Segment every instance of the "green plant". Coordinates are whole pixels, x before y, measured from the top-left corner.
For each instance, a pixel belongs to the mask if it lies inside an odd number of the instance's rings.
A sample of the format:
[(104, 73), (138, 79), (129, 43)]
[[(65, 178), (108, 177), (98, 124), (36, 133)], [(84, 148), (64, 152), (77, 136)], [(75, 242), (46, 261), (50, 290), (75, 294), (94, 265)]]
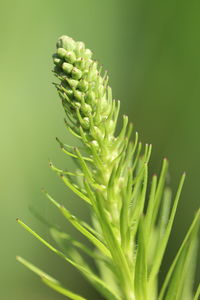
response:
[[(192, 279), (194, 275), (195, 257), (200, 211), (198, 211), (160, 289), (158, 287), (158, 275), (168, 242), (185, 176), (182, 176), (174, 201), (171, 206), (171, 191), (166, 185), (166, 177), (168, 169), (168, 162), (164, 158), (160, 176), (154, 175), (149, 186), (148, 181), (148, 164), (151, 152), (151, 145), (145, 145), (143, 151), (136, 132), (134, 142), (131, 141), (132, 125), (128, 123), (128, 116), (123, 116), (123, 123), (121, 131), (116, 135), (116, 129), (121, 102), (113, 101), (111, 89), (108, 85), (108, 74), (101, 75), (101, 69), (96, 61), (92, 60), (92, 52), (81, 42), (77, 42), (66, 36), (61, 36), (57, 43), (57, 50), (53, 57), (55, 66), (54, 73), (60, 82), (55, 84), (68, 119), (65, 123), (66, 127), (83, 145), (79, 148), (69, 146), (58, 140), (62, 150), (76, 161), (79, 167), (79, 172), (71, 172), (58, 169), (50, 162), (50, 167), (58, 174), (66, 186), (86, 202), (91, 212), (92, 226), (75, 217), (61, 204), (56, 201), (45, 191), (47, 197), (72, 225), (86, 237), (94, 247), (92, 249), (77, 241), (54, 226), (49, 224), (50, 233), (61, 251), (51, 245), (20, 220), (18, 222), (47, 247), (80, 271), (83, 275), (106, 299), (119, 300), (158, 300), (198, 299), (199, 291), (193, 296)], [(19, 261), (41, 277), (43, 282), (55, 290), (71, 299), (81, 300), (86, 299), (63, 287), (59, 282), (20, 257)], [(82, 256), (82, 252), (92, 257), (98, 269), (97, 274)]]

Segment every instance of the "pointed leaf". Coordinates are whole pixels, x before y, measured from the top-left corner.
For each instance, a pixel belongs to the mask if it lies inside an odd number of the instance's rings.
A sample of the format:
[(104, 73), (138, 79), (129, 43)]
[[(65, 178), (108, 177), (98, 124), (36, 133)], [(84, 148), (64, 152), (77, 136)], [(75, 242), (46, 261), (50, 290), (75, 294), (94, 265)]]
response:
[(135, 272), (135, 285), (136, 299), (141, 300), (146, 300), (147, 298), (147, 266), (146, 251), (145, 238), (145, 234), (143, 220), (141, 220), (139, 225), (138, 236), (138, 247), (136, 259)]
[(188, 249), (188, 245), (189, 245), (193, 242), (194, 234), (195, 233), (197, 232), (199, 226), (200, 216), (200, 210), (199, 210), (196, 215), (190, 227), (182, 244), (171, 266), (168, 272), (159, 295), (159, 300), (162, 300), (163, 298), (170, 281), (173, 275), (174, 270), (176, 270), (176, 267), (181, 257), (185, 256), (185, 254), (187, 254)]
[(44, 283), (56, 291), (63, 295), (64, 295), (73, 300), (86, 300), (86, 298), (84, 298), (81, 296), (72, 292), (65, 288), (61, 286), (61, 284), (56, 280), (29, 262), (24, 259), (20, 257), (17, 257), (17, 260), (24, 265), (29, 269), (38, 275)]
[(158, 246), (157, 251), (155, 255), (154, 261), (149, 277), (149, 279), (150, 285), (152, 280), (154, 280), (156, 276), (159, 271), (160, 267), (165, 251), (167, 244), (171, 231), (177, 208), (181, 192), (185, 178), (185, 174), (183, 174), (177, 192), (172, 209), (172, 210), (165, 233), (162, 240)]

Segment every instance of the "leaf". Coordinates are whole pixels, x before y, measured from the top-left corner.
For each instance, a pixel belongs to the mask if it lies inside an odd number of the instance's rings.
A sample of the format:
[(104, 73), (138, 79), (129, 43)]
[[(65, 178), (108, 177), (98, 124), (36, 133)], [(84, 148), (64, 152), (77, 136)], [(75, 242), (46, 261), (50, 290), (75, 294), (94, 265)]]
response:
[(169, 218), (170, 211), (171, 199), (171, 191), (169, 188), (165, 188), (164, 192), (163, 199), (161, 207), (161, 209), (158, 220), (158, 242), (157, 240), (158, 244), (159, 244), (163, 237), (165, 233)]
[(139, 225), (138, 234), (138, 248), (136, 257), (135, 274), (135, 287), (136, 299), (139, 300), (146, 300), (147, 298), (147, 265), (146, 250), (145, 239), (144, 222), (142, 218)]
[(166, 158), (165, 160), (164, 158), (163, 163), (160, 176), (158, 183), (158, 185), (156, 191), (154, 203), (152, 218), (150, 226), (150, 230), (155, 225), (155, 221), (156, 221), (160, 205), (163, 193), (165, 183), (168, 167), (168, 162)]
[(111, 290), (102, 280), (89, 269), (86, 265), (84, 266), (79, 264), (74, 261), (66, 256), (65, 254), (54, 247), (40, 236), (24, 223), (21, 220), (17, 219), (17, 222), (23, 227), (30, 233), (34, 236), (48, 248), (66, 261), (72, 265), (82, 273), (102, 294), (108, 296), (109, 294), (109, 298), (107, 299), (116, 300), (120, 300), (116, 294), (112, 291)]
[(79, 295), (74, 293), (67, 289), (63, 287), (62, 286), (58, 281), (47, 274), (29, 262), (24, 259), (20, 257), (17, 257), (17, 260), (24, 265), (29, 269), (39, 276), (44, 283), (56, 291), (63, 295), (64, 295), (73, 300), (85, 300), (87, 299)]
[(165, 232), (163, 237), (159, 245), (158, 245), (153, 264), (152, 268), (150, 272), (149, 278), (150, 286), (151, 284), (151, 283), (155, 278), (159, 271), (160, 267), (165, 251), (169, 237), (171, 232), (174, 219), (181, 192), (185, 178), (185, 174), (183, 174), (177, 191), (171, 213)]
[(74, 185), (74, 184), (70, 182), (68, 178), (62, 174), (60, 176), (63, 181), (68, 188), (69, 188), (82, 199), (88, 203), (91, 204), (91, 202), (89, 198), (79, 190), (79, 188)]
[(130, 284), (132, 287), (133, 283), (132, 275), (131, 273), (125, 256), (113, 231), (112, 225), (111, 224), (108, 219), (107, 215), (102, 202), (103, 199), (102, 194), (97, 191), (96, 190), (97, 198), (97, 204), (100, 218), (99, 219), (100, 225), (111, 254), (112, 256), (113, 261), (116, 268), (117, 275), (118, 275), (121, 281), (121, 285), (126, 289), (131, 291), (130, 288)]
[(70, 247), (75, 247), (79, 249), (92, 258), (97, 260), (101, 260), (107, 263), (107, 262), (104, 256), (101, 255), (97, 252), (89, 248), (82, 243), (77, 241), (74, 239), (68, 234), (64, 232), (62, 232), (57, 229), (52, 227), (51, 229), (50, 227), (50, 233), (53, 238), (56, 242), (61, 248), (61, 249), (66, 250)]
[(198, 245), (198, 239), (197, 234), (195, 234), (192, 242), (191, 243), (189, 253), (187, 256), (187, 259), (186, 266), (183, 271), (184, 271), (183, 282), (182, 286), (180, 290), (181, 294), (181, 300), (194, 300), (193, 293), (193, 287), (195, 280), (195, 274), (197, 266)]
[(149, 199), (147, 210), (145, 217), (145, 221), (146, 239), (147, 247), (148, 249), (148, 244), (151, 233), (151, 226), (150, 226), (152, 222), (152, 218), (154, 210), (153, 210), (155, 203), (154, 205), (155, 199), (156, 190), (157, 182), (157, 177), (158, 176), (154, 175), (152, 180)]
[[(194, 238), (199, 226), (200, 216), (200, 210), (199, 210), (196, 215), (190, 227), (182, 244), (170, 268), (168, 272), (160, 292), (158, 300), (162, 300), (166, 291), (167, 287), (169, 287), (169, 283), (171, 282), (171, 288), (170, 293), (172, 294), (176, 293), (176, 288), (177, 290), (176, 284), (178, 287), (178, 281), (176, 281), (178, 277), (179, 281), (179, 277), (178, 272), (180, 272), (180, 277), (183, 270), (183, 265), (181, 264), (184, 264), (183, 258), (187, 256), (189, 249), (189, 248), (194, 241)], [(174, 290), (171, 290), (173, 286)]]
[[(134, 225), (131, 232), (132, 238), (134, 240), (137, 230), (140, 220), (140, 218), (143, 212), (145, 201), (147, 188), (148, 174), (148, 167), (146, 163), (143, 171), (144, 175), (141, 178), (143, 182), (142, 183), (142, 188), (141, 192), (138, 196), (134, 207), (132, 210), (133, 211), (131, 217), (130, 215), (131, 220), (131, 224), (135, 224)], [(140, 180), (139, 183), (140, 185)]]
[(70, 213), (65, 207), (61, 205), (55, 200), (46, 192), (45, 193), (47, 197), (62, 213), (69, 222), (80, 232), (87, 238), (103, 253), (107, 256), (110, 257), (110, 253), (106, 246), (97, 238), (83, 226), (83, 223)]
[(196, 292), (194, 298), (194, 300), (198, 300), (200, 295), (200, 284), (199, 284)]
[[(66, 154), (74, 158), (78, 158), (78, 156), (71, 152), (67, 150), (64, 144), (56, 137), (56, 139), (60, 146), (62, 151)], [(91, 162), (92, 162), (92, 159), (88, 157), (82, 157), (84, 161), (85, 160)]]
[(108, 257), (110, 257), (110, 253), (107, 247), (92, 234), (85, 228), (82, 225), (78, 219), (72, 215), (71, 214), (64, 206), (60, 206), (60, 209), (63, 214), (70, 223), (86, 237), (99, 249), (102, 253)]

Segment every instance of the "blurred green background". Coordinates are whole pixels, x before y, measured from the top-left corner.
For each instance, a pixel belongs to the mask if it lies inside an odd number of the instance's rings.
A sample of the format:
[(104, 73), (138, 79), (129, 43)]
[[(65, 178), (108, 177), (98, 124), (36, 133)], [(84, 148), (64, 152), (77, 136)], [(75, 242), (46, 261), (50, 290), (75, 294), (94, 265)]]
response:
[(59, 150), (54, 137), (58, 136), (71, 144), (73, 138), (64, 130), (63, 121), (64, 114), (56, 92), (51, 83), (54, 79), (51, 72), (52, 66), (51, 58), (57, 38), (62, 34), (66, 34), (78, 40), (82, 40), (95, 52), (95, 56), (109, 72), (115, 98), (121, 100), (122, 112), (128, 114), (139, 132), (141, 141), (154, 144), (151, 165), (151, 173), (158, 172), (162, 158), (167, 157), (170, 161), (171, 185), (174, 191), (177, 186), (180, 175), (183, 171), (187, 171), (187, 178), (178, 212), (174, 229), (166, 257), (166, 267), (173, 257), (189, 225), (198, 206), (199, 198), (200, 140), (200, 105), (199, 101), (200, 91), (200, 21), (199, 14), (200, 4), (199, 0), (185, 1), (134, 0), (70, 1), (65, 0), (49, 1), (6, 0), (0, 2), (0, 34), (1, 38), (0, 73), (0, 95), (1, 107), (0, 111), (1, 151), (0, 159), (1, 173), (0, 187), (1, 195), (1, 213), (0, 299), (10, 300), (15, 299), (26, 300), (65, 299), (41, 284), (36, 276), (15, 261), (15, 255), (20, 254), (59, 279), (68, 287), (81, 293), (91, 299), (100, 299), (79, 274), (45, 248), (15, 223), (16, 217), (20, 217), (45, 237), (49, 238), (47, 231), (30, 213), (29, 206), (35, 206), (41, 214), (58, 223), (78, 237), (77, 233), (56, 214), (51, 206), (40, 192), (42, 186), (48, 189), (59, 201), (64, 202), (75, 213), (88, 220), (86, 207), (67, 190), (55, 175), (48, 169), (48, 157), (59, 166), (70, 168), (71, 162)]

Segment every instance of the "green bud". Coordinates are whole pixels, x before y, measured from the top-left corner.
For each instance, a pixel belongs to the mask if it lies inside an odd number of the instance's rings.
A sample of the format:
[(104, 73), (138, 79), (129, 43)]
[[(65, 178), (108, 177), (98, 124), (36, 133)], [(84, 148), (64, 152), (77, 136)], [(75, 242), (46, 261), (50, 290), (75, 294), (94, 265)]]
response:
[(57, 50), (57, 54), (59, 58), (64, 58), (66, 56), (67, 52), (66, 50), (62, 48), (58, 48)]
[(95, 125), (92, 131), (92, 135), (93, 135), (95, 139), (100, 140), (104, 139), (103, 138), (103, 135), (100, 129), (96, 126)]
[(106, 112), (108, 107), (107, 102), (105, 98), (101, 98), (101, 101), (99, 103), (101, 112)]
[(78, 81), (73, 79), (66, 79), (68, 83), (71, 88), (76, 88), (78, 84)]
[(76, 60), (75, 65), (75, 66), (79, 69), (83, 70), (85, 68), (86, 62), (84, 58), (82, 57), (80, 57)]
[(62, 62), (63, 61), (59, 58), (55, 58), (57, 57), (53, 58), (53, 61), (55, 65), (60, 66), (61, 66)]
[(79, 80), (82, 76), (82, 72), (77, 68), (75, 66), (72, 70), (71, 74), (73, 79)]
[(83, 70), (83, 73), (82, 78), (87, 80), (88, 75), (89, 71), (90, 70), (87, 69)]
[(97, 141), (95, 140), (93, 140), (90, 142), (93, 147), (97, 150), (99, 150), (99, 145)]
[(92, 110), (91, 106), (88, 104), (84, 103), (83, 105), (82, 103), (81, 109), (82, 113), (86, 116), (89, 116), (91, 114)]
[(89, 68), (93, 62), (91, 59), (87, 59), (85, 64), (85, 68), (88, 69), (89, 69)]
[(96, 81), (98, 77), (98, 73), (97, 69), (93, 68), (89, 71), (89, 72), (87, 76), (87, 80), (90, 81)]
[(103, 85), (101, 85), (103, 84), (99, 85), (98, 90), (98, 94), (99, 98), (102, 98), (105, 92), (105, 89)]
[(84, 54), (85, 48), (85, 44), (82, 42), (76, 42), (76, 47), (75, 51), (78, 56), (82, 56)]
[(66, 52), (64, 57), (67, 62), (73, 64), (76, 60), (76, 56), (74, 52), (70, 51), (66, 51)]
[(71, 73), (72, 69), (73, 69), (73, 65), (72, 65), (68, 63), (64, 62), (62, 65), (62, 68), (64, 72), (68, 74)]
[(89, 85), (87, 81), (85, 80), (80, 80), (78, 85), (78, 89), (83, 92), (86, 92), (88, 89), (88, 85)]
[(92, 56), (92, 51), (90, 49), (86, 49), (84, 52), (84, 57), (88, 59), (90, 59)]
[(73, 103), (76, 108), (80, 109), (81, 107), (81, 103), (79, 102), (75, 102)]
[(114, 128), (115, 128), (115, 124), (113, 120), (111, 120), (106, 123), (107, 131), (109, 132), (113, 132)]
[(83, 93), (77, 90), (74, 91), (74, 96), (77, 100), (81, 102), (84, 98), (84, 97)]
[(76, 45), (75, 41), (71, 38), (67, 36), (64, 35), (62, 36), (58, 39), (57, 46), (57, 48), (64, 48), (66, 50), (74, 50), (76, 46)]
[(89, 118), (88, 117), (84, 117), (82, 120), (82, 125), (85, 129), (89, 129), (90, 125)]
[(95, 101), (96, 97), (94, 92), (93, 91), (89, 91), (86, 95), (86, 101), (89, 103), (93, 103)]
[(71, 88), (67, 88), (66, 91), (67, 96), (72, 97), (73, 95), (73, 90)]

